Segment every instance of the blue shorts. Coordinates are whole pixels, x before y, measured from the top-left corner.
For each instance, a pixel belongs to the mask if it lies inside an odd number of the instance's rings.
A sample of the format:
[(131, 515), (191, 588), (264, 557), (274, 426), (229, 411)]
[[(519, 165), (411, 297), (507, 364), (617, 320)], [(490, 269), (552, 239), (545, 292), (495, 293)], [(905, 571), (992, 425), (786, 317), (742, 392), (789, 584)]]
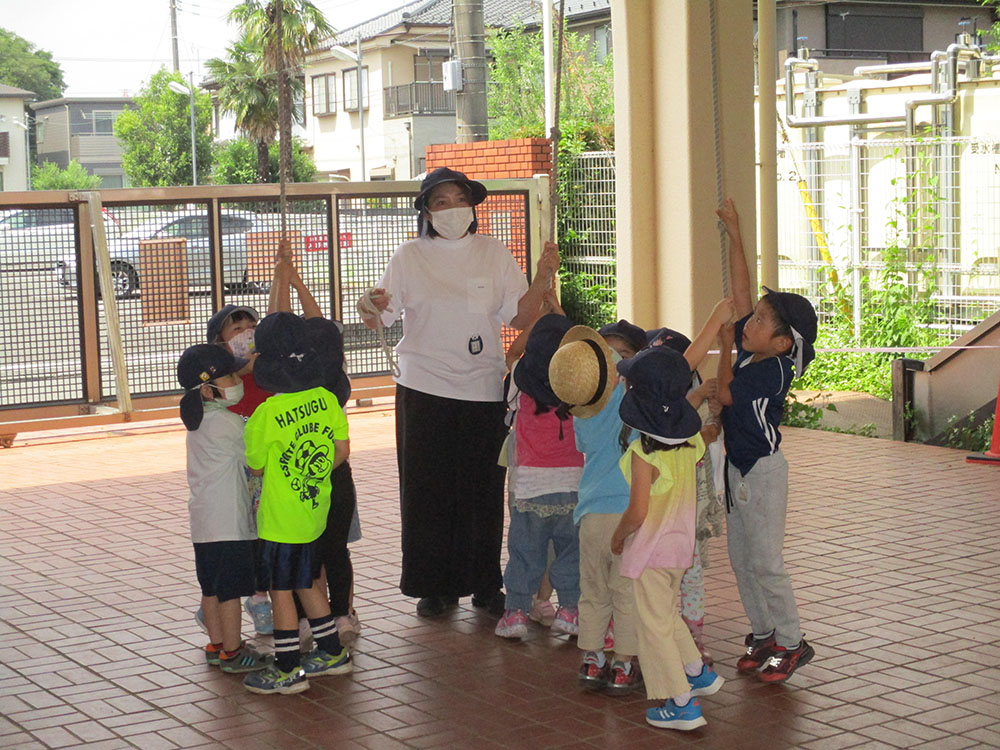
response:
[(221, 602), (252, 595), (255, 590), (255, 575), (254, 552), (255, 541), (250, 540), (194, 543), (196, 573), (203, 597), (216, 597)]
[(257, 583), (261, 590), (275, 590), (280, 591), (312, 588), (313, 580), (319, 577), (322, 566), (322, 561), (316, 549), (316, 542), (301, 544), (282, 543), (264, 540), (258, 540), (256, 549)]

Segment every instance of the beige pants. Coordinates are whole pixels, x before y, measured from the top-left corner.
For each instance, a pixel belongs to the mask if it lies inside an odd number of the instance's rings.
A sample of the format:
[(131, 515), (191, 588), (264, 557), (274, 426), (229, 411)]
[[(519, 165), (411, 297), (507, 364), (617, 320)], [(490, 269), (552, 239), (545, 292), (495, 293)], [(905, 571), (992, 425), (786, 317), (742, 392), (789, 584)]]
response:
[(604, 639), (610, 618), (614, 618), (615, 654), (631, 657), (638, 653), (638, 639), (635, 615), (635, 597), (632, 580), (619, 575), (620, 556), (612, 554), (610, 547), (612, 536), (623, 514), (600, 514), (590, 513), (583, 516), (579, 524), (580, 583), (578, 648), (585, 651), (603, 651)]
[(648, 699), (665, 700), (683, 694), (690, 689), (684, 669), (684, 664), (701, 663), (701, 655), (679, 613), (678, 600), (683, 569), (646, 569), (634, 583), (639, 636), (638, 653)]

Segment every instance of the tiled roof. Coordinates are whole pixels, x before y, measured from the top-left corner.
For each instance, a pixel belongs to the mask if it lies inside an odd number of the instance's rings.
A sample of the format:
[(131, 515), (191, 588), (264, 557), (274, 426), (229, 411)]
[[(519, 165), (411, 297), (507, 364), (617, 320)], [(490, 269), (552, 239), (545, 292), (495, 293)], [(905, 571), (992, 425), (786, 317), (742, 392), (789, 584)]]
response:
[(0, 83), (0, 97), (9, 98), (31, 99), (37, 97), (34, 92)]
[[(335, 37), (320, 47), (325, 48), (333, 44), (346, 45), (356, 42), (359, 36), (363, 39), (370, 39), (403, 24), (423, 26), (434, 26), (449, 27), (452, 22), (452, 0), (417, 0), (351, 27), (339, 31)], [(525, 22), (539, 13), (537, 0), (484, 0), (484, 21), (486, 26), (495, 27), (513, 26), (519, 19)], [(607, 4), (608, 0), (574, 0), (573, 4), (586, 4), (596, 2)]]

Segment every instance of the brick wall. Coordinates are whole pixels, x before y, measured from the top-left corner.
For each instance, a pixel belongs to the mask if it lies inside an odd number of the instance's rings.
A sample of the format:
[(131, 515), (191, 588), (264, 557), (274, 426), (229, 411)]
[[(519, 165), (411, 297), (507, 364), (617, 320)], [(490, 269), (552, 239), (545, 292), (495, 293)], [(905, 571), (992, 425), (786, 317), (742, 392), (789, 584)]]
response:
[(529, 178), (537, 174), (551, 174), (552, 164), (552, 153), (549, 138), (527, 138), (513, 140), (431, 145), (426, 148), (426, 172), (444, 166), (463, 172), (471, 179), (496, 179)]

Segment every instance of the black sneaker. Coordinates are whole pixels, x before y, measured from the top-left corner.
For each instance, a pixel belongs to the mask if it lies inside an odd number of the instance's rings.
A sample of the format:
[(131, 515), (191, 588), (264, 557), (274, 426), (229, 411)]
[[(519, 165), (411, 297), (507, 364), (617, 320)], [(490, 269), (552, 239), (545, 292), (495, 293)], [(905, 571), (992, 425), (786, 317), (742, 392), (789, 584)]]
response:
[(773, 654), (759, 674), (761, 681), (768, 683), (782, 682), (788, 679), (795, 671), (799, 667), (809, 662), (815, 654), (814, 650), (803, 638), (796, 649), (788, 649), (777, 646)]
[(472, 598), (472, 603), (474, 607), (481, 608), (485, 608), (489, 614), (499, 617), (504, 614), (506, 607), (506, 598), (504, 592), (497, 590), (497, 591), (484, 594), (474, 594)]
[(443, 615), (447, 606), (445, 598), (437, 596), (420, 598), (416, 606), (417, 615), (423, 617), (433, 617)]

